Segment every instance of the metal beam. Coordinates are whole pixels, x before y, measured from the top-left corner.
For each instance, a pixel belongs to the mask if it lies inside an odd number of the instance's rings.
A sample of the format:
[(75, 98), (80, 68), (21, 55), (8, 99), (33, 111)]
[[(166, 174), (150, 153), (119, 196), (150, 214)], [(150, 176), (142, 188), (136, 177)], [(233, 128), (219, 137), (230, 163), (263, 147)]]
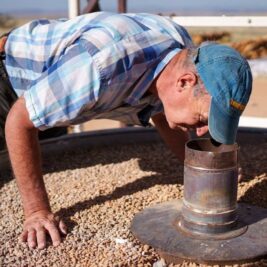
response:
[(245, 127), (262, 128), (267, 128), (267, 118), (263, 117), (254, 117), (246, 116), (242, 116), (240, 117), (239, 126), (241, 127)]
[(127, 0), (118, 0), (118, 13), (126, 13), (127, 11)]
[(70, 19), (75, 17), (79, 15), (80, 13), (80, 1), (78, 0), (68, 0), (68, 16)]

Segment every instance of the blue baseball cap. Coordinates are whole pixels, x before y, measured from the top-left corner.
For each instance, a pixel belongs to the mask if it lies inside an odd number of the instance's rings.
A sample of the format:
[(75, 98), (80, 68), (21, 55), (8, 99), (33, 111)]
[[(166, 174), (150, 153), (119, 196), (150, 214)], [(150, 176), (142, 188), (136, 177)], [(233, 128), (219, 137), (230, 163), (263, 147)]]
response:
[(238, 127), (239, 119), (250, 97), (252, 86), (252, 77), (251, 70), (248, 63), (237, 51), (230, 47), (214, 43), (209, 43), (200, 46), (197, 50), (194, 60), (198, 73), (211, 97), (211, 103), (209, 113), (208, 125), (211, 136), (218, 142), (225, 144), (233, 144), (235, 141)]

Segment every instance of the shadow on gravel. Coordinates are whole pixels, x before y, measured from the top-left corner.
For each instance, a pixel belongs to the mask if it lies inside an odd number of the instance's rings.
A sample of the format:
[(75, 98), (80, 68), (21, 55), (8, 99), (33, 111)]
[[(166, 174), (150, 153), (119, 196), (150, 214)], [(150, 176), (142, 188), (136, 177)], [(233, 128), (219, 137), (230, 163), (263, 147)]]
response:
[[(42, 156), (43, 170), (43, 174), (47, 174), (56, 172), (90, 167), (99, 164), (105, 165), (108, 164), (115, 164), (121, 162), (127, 161), (134, 158), (138, 158), (141, 170), (148, 171), (153, 171), (159, 173), (166, 173), (166, 175), (171, 174), (175, 171), (180, 171), (181, 166), (178, 161), (166, 147), (160, 141), (153, 144), (144, 144), (116, 146), (109, 146), (90, 149), (79, 149), (67, 153), (63, 152), (52, 154)], [(12, 171), (10, 169), (0, 173), (0, 189), (6, 183), (7, 183), (13, 179)], [(160, 148), (160, 153), (158, 153)]]
[(76, 213), (90, 208), (95, 205), (103, 204), (107, 201), (115, 200), (127, 195), (128, 196), (140, 191), (147, 189), (156, 185), (173, 184), (177, 184), (177, 178), (173, 177), (166, 182), (166, 175), (153, 175), (151, 176), (147, 176), (128, 184), (121, 187), (117, 187), (111, 194), (97, 196), (95, 198), (80, 202), (78, 202), (74, 205), (67, 208), (61, 209), (56, 213), (61, 217), (68, 218), (72, 216)]
[[(71, 153), (63, 153), (59, 155), (43, 156), (43, 170), (44, 174), (74, 169), (85, 168), (99, 164), (103, 165), (122, 162), (138, 158), (139, 166), (142, 171), (151, 171), (157, 174), (144, 177), (117, 188), (112, 193), (105, 195), (101, 195), (91, 199), (77, 203), (65, 209), (60, 209), (57, 214), (64, 217), (67, 224), (70, 230), (75, 226), (75, 222), (68, 219), (77, 212), (79, 212), (98, 204), (102, 204), (108, 201), (118, 199), (126, 195), (130, 195), (142, 190), (148, 189), (156, 185), (183, 184), (182, 177), (183, 168), (169, 150), (162, 144), (158, 143), (143, 145), (131, 145), (102, 147), (95, 149), (90, 149), (76, 150)], [(266, 152), (260, 153), (254, 145), (255, 154), (249, 149), (241, 150), (241, 166), (250, 172), (245, 175), (245, 180), (251, 180), (258, 174), (266, 172), (266, 164), (258, 164), (260, 160), (265, 160)], [(267, 180), (263, 180), (246, 191), (245, 195), (238, 201), (245, 202), (264, 207), (267, 207)], [(10, 171), (0, 175), (0, 188), (13, 178)]]
[[(146, 176), (115, 189), (112, 193), (95, 197), (95, 198), (84, 201), (78, 202), (72, 206), (64, 209), (59, 210), (57, 214), (61, 217), (68, 218), (72, 216), (76, 213), (90, 208), (92, 206), (105, 203), (106, 201), (115, 200), (127, 195), (131, 195), (137, 192), (148, 189), (156, 185), (182, 184), (183, 183), (182, 179), (183, 167), (173, 155), (162, 145), (157, 144), (155, 145), (146, 145), (141, 147), (135, 146), (113, 147), (112, 152), (112, 157), (105, 157), (105, 148), (98, 149), (98, 153), (94, 154), (91, 150), (91, 157), (85, 158), (80, 158), (82, 153), (84, 156), (85, 151), (72, 155), (73, 160), (71, 163), (65, 161), (65, 166), (73, 168), (83, 168), (96, 165), (100, 163), (104, 165), (113, 163), (117, 163), (127, 161), (131, 159), (138, 158), (139, 168), (144, 171), (151, 171), (157, 173), (152, 175)], [(61, 170), (60, 163), (55, 165), (57, 171)], [(49, 168), (45, 171), (50, 172), (52, 168)], [(161, 153), (159, 153), (159, 145), (160, 147)], [(86, 154), (90, 155), (90, 150)], [(55, 171), (54, 167), (52, 171)]]
[(239, 160), (240, 166), (242, 169), (243, 178), (242, 181), (247, 182), (253, 180), (258, 176), (265, 173), (267, 174), (267, 142), (264, 143), (244, 145), (240, 146)]
[(267, 176), (262, 180), (257, 183), (253, 186), (248, 189), (245, 193), (239, 200), (239, 202), (244, 202), (258, 206), (265, 208), (267, 208)]
[(5, 184), (9, 182), (13, 179), (14, 179), (13, 174), (11, 170), (4, 170), (6, 171), (2, 171), (0, 174), (0, 190), (4, 185)]
[[(95, 151), (91, 151), (75, 153), (72, 156), (72, 161), (67, 163), (68, 157), (64, 157), (64, 164), (60, 163), (55, 165), (53, 169), (49, 168), (45, 170), (48, 172), (53, 171), (58, 171), (64, 169), (63, 165), (69, 168), (82, 168), (96, 165), (97, 164), (106, 164), (122, 162), (135, 158), (139, 158), (139, 166), (141, 170), (157, 172), (154, 175), (143, 177), (135, 181), (116, 188), (112, 193), (95, 197), (95, 198), (80, 202), (78, 202), (72, 206), (58, 211), (58, 215), (69, 218), (78, 212), (88, 209), (92, 206), (105, 203), (107, 201), (118, 199), (126, 195), (130, 195), (140, 191), (148, 189), (156, 185), (183, 184), (182, 177), (183, 168), (169, 151), (162, 144), (157, 144), (153, 145), (147, 145), (140, 149), (139, 146), (135, 146), (113, 147), (112, 152), (112, 157), (107, 157), (105, 152), (107, 148), (102, 148), (94, 155)], [(267, 196), (262, 202), (262, 197), (267, 188), (267, 181), (261, 181), (252, 188), (247, 191), (240, 201), (246, 202), (267, 208)], [(256, 174), (264, 173), (266, 166), (263, 164), (254, 164), (262, 155), (255, 153), (249, 154), (248, 152), (243, 158), (245, 168), (250, 168), (247, 180), (253, 179)], [(254, 196), (262, 192), (258, 199)], [(85, 153), (89, 157), (84, 157)]]
[(43, 173), (46, 174), (62, 171), (90, 167), (99, 164), (105, 165), (110, 164), (114, 164), (138, 158), (139, 160), (139, 166), (142, 171), (151, 171), (168, 175), (174, 175), (174, 173), (180, 173), (183, 171), (183, 167), (169, 150), (162, 143), (157, 143), (152, 145), (129, 145), (119, 146), (103, 147), (90, 150), (77, 150), (72, 153), (64, 153), (59, 156), (51, 156), (43, 158)]
[[(144, 177), (117, 188), (112, 193), (105, 195), (101, 195), (91, 199), (77, 203), (65, 209), (60, 209), (57, 213), (60, 217), (64, 217), (64, 220), (70, 231), (73, 229), (76, 223), (70, 219), (75, 213), (82, 211), (98, 204), (102, 204), (108, 201), (118, 199), (126, 195), (130, 195), (140, 191), (148, 189), (156, 185), (181, 184), (183, 183), (182, 179), (183, 167), (167, 148), (162, 143), (154, 143), (156, 144), (140, 145), (127, 145), (121, 146), (103, 147), (95, 149), (86, 149), (73, 151), (73, 153), (63, 153), (60, 155), (51, 155), (43, 157), (43, 173), (45, 174), (82, 168), (86, 168), (100, 164), (105, 165), (110, 164), (114, 164), (131, 160), (132, 159), (138, 159), (139, 168), (144, 171), (151, 171), (157, 174)], [(0, 186), (12, 179), (10, 175), (6, 174), (5, 179), (0, 181)]]

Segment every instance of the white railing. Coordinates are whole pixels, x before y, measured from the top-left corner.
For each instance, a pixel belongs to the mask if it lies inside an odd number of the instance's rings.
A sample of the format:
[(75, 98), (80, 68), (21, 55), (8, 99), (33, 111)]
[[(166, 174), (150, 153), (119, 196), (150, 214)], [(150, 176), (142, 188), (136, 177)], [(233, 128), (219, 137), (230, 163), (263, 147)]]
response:
[[(267, 16), (173, 16), (170, 18), (179, 24), (188, 27), (267, 27)], [(267, 128), (267, 118), (255, 117), (241, 116), (239, 126), (246, 127)], [(69, 0), (69, 17), (72, 18), (79, 14), (80, 6), (80, 0)]]
[(171, 17), (175, 22), (179, 24), (184, 26), (195, 27), (267, 27), (267, 16), (228, 16), (222, 15), (224, 16), (185, 16), (181, 17), (179, 16), (175, 16)]
[(247, 127), (258, 128), (262, 128), (266, 129), (267, 127), (267, 118), (262, 117), (242, 116), (241, 115), (239, 123), (239, 127)]
[(73, 18), (79, 15), (80, 9), (80, 0), (68, 0), (68, 14), (69, 18)]

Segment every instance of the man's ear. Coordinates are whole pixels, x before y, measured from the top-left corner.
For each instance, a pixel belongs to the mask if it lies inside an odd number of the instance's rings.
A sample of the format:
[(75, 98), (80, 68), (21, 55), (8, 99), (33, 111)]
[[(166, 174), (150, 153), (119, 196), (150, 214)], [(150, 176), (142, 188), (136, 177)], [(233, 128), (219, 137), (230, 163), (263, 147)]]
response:
[(197, 77), (195, 73), (190, 71), (184, 73), (178, 77), (177, 81), (176, 86), (179, 91), (182, 91), (186, 89), (191, 88), (196, 85), (197, 81)]

